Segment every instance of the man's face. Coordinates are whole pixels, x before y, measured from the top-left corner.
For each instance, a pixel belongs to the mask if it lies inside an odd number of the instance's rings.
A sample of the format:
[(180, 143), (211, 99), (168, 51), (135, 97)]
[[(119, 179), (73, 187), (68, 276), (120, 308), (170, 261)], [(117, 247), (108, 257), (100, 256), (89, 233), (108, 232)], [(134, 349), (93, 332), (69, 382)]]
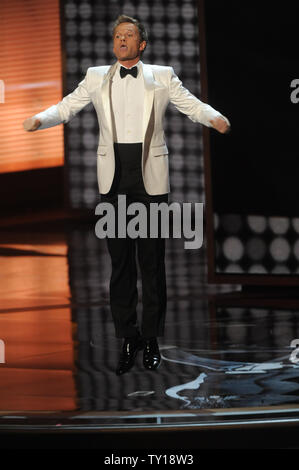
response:
[(141, 52), (142, 52), (146, 45), (145, 41), (141, 42), (138, 29), (136, 25), (132, 23), (126, 22), (127, 23), (122, 23), (117, 26), (114, 31), (113, 44), (113, 51), (116, 57), (120, 62), (125, 61), (133, 60), (140, 57)]

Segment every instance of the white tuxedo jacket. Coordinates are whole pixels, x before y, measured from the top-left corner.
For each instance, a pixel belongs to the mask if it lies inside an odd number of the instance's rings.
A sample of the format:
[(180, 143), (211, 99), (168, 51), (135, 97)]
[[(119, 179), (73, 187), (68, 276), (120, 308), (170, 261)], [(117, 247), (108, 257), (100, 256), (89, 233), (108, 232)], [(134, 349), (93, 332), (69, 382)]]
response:
[[(175, 74), (172, 67), (152, 65), (142, 63), (145, 91), (144, 101), (143, 128), (142, 172), (145, 189), (149, 195), (158, 195), (170, 192), (169, 177), (168, 150), (165, 142), (163, 126), (163, 119), (168, 102), (173, 103), (178, 110), (185, 114), (193, 121), (211, 127), (210, 120), (216, 117), (222, 116), (229, 124), (227, 119), (209, 105), (202, 102), (189, 92)], [(111, 187), (115, 171), (114, 144), (115, 129), (111, 103), (111, 81), (116, 69), (117, 62), (112, 65), (92, 67), (88, 69), (85, 77), (74, 91), (62, 99), (59, 103), (36, 115), (41, 122), (39, 129), (45, 129), (69, 121), (85, 106), (92, 102), (97, 113), (100, 132), (97, 153), (97, 171), (99, 192), (103, 194), (107, 193)]]

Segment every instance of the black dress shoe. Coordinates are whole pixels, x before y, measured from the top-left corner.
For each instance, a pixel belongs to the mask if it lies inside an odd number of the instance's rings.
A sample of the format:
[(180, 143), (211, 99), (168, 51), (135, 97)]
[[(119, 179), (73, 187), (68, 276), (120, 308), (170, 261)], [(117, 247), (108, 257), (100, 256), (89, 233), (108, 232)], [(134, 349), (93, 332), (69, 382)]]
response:
[(116, 375), (121, 375), (129, 371), (134, 365), (136, 356), (139, 350), (143, 348), (143, 345), (140, 336), (125, 338), (121, 354), (118, 365), (116, 371)]
[(153, 338), (145, 339), (144, 342), (144, 346), (143, 363), (145, 368), (149, 370), (155, 370), (159, 367), (161, 359), (158, 343), (156, 338), (154, 336)]

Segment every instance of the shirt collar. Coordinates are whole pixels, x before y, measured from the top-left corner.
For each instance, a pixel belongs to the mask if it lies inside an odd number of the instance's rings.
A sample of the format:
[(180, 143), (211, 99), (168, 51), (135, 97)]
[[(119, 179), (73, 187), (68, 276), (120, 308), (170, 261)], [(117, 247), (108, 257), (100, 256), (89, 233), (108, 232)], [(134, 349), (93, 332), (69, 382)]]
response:
[(125, 68), (129, 69), (135, 67), (136, 65), (138, 69), (138, 73), (137, 78), (141, 76), (141, 74), (142, 62), (139, 60), (134, 66), (130, 67), (126, 67), (122, 65), (117, 61), (117, 67), (115, 71), (114, 78), (113, 80), (117, 79), (115, 80), (121, 79), (120, 76), (120, 67), (123, 66)]
[(118, 66), (118, 70), (119, 70), (121, 66), (122, 66), (127, 69), (134, 68), (132, 67), (137, 66), (138, 68), (138, 72), (139, 72), (141, 65), (141, 61), (139, 60), (134, 66), (130, 67), (124, 67), (126, 66), (119, 64), (121, 63), (117, 62)]

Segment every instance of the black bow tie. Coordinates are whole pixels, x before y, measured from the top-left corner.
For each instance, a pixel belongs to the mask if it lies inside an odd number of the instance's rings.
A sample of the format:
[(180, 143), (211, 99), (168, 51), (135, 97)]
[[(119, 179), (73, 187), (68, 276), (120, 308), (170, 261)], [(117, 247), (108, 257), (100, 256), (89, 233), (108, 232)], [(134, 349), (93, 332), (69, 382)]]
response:
[(133, 68), (128, 69), (122, 66), (120, 68), (120, 74), (121, 78), (123, 78), (128, 74), (132, 75), (135, 79), (137, 76), (138, 71), (137, 66), (131, 67)]

